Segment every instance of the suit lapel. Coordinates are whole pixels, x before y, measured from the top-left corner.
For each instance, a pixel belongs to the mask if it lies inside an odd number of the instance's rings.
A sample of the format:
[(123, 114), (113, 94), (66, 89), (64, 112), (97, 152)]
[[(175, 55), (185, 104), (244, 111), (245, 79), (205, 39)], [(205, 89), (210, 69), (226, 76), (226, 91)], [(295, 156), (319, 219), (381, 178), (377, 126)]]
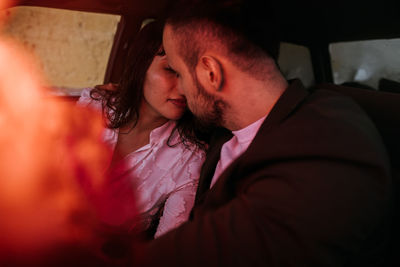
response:
[[(259, 147), (264, 143), (265, 137), (269, 131), (290, 115), (309, 93), (299, 80), (293, 80), (285, 92), (284, 92), (275, 105), (260, 128), (254, 139), (247, 150), (238, 158), (232, 162), (222, 174), (214, 186), (212, 191), (216, 191), (217, 196), (223, 194), (219, 191), (224, 189), (218, 187), (225, 184), (225, 180), (229, 178), (232, 171), (236, 166), (244, 164), (244, 165), (260, 156), (258, 155)], [(200, 204), (204, 200), (206, 193), (210, 191), (210, 184), (220, 157), (220, 152), (223, 145), (226, 142), (233, 136), (231, 132), (225, 129), (218, 129), (214, 135), (210, 145), (206, 160), (202, 168), (200, 176), (199, 184), (196, 196), (195, 205)]]
[(307, 89), (303, 86), (300, 80), (296, 79), (291, 81), (289, 86), (281, 96), (276, 103), (270, 112), (254, 139), (254, 141), (266, 134), (271, 128), (273, 128), (288, 117), (305, 98), (309, 93)]
[(220, 152), (223, 144), (233, 137), (232, 133), (228, 130), (221, 128), (219, 128), (214, 131), (213, 136), (210, 142), (210, 147), (207, 152), (206, 159), (202, 167), (199, 180), (199, 183), (196, 194), (195, 204), (198, 204), (203, 198), (205, 194), (210, 188), (211, 181), (214, 175), (216, 167), (220, 157)]
[[(289, 86), (278, 100), (273, 108), (261, 126), (255, 137), (245, 152), (231, 163), (223, 173), (213, 187), (219, 196), (223, 193), (217, 189), (218, 184), (222, 185), (225, 189), (225, 180), (232, 176), (232, 171), (237, 169), (237, 167), (244, 166), (251, 166), (263, 153), (259, 151), (265, 149), (265, 143), (266, 137), (271, 129), (273, 129), (294, 112), (294, 111), (302, 102), (309, 93), (307, 89), (302, 84), (300, 80), (296, 79), (296, 80), (291, 81)], [(218, 162), (221, 148), (223, 144), (223, 142), (218, 151)]]

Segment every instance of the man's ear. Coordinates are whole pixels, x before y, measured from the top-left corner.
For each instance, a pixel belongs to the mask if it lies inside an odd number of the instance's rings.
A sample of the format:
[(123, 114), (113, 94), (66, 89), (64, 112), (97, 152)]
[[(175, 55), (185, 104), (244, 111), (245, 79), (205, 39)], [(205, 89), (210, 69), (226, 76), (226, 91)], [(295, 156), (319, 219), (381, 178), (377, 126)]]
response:
[(224, 80), (224, 76), (223, 69), (220, 62), (215, 58), (211, 56), (202, 56), (199, 61), (196, 67), (196, 74), (198, 79), (200, 83), (206, 90), (215, 91), (221, 91), (223, 86)]

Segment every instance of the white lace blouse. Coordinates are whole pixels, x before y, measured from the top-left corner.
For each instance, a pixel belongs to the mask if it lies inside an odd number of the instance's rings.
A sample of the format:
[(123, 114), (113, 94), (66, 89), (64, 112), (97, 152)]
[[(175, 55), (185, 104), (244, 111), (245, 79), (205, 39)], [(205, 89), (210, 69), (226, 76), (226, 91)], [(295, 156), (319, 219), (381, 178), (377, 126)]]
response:
[[(157, 237), (178, 226), (187, 220), (194, 203), (194, 199), (201, 167), (205, 157), (204, 152), (194, 147), (194, 146), (189, 149), (179, 142), (179, 136), (176, 131), (169, 142), (172, 144), (180, 143), (178, 145), (171, 147), (166, 144), (175, 124), (173, 120), (166, 123), (150, 132), (150, 143), (129, 154), (125, 157), (130, 173), (127, 177), (134, 184), (137, 189), (137, 207), (146, 225), (149, 225), (153, 217), (159, 210), (164, 203), (164, 206), (155, 235)], [(90, 87), (83, 90), (77, 105), (86, 106), (90, 106), (97, 109), (101, 109), (101, 103), (90, 98)], [(109, 144), (114, 148), (117, 142), (118, 132), (112, 129), (104, 128), (104, 141)]]

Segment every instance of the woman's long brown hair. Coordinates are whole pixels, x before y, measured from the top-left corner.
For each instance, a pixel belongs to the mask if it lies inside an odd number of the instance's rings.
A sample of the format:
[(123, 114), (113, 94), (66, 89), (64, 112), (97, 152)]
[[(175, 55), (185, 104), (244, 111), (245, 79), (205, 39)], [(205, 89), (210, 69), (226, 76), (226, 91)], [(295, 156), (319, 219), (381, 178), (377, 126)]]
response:
[[(162, 55), (164, 52), (162, 48), (162, 36), (164, 24), (163, 21), (152, 21), (142, 28), (132, 41), (130, 47), (127, 57), (127, 62), (125, 66), (123, 74), (115, 90), (106, 90), (100, 87), (95, 87), (91, 92), (91, 97), (96, 100), (102, 101), (102, 111), (108, 128), (117, 129), (129, 125), (134, 129), (140, 116), (140, 107), (143, 97), (143, 90), (146, 73), (153, 60), (156, 55)], [(205, 149), (209, 134), (207, 129), (203, 128), (197, 123), (195, 118), (188, 109), (179, 120), (168, 141), (168, 145), (173, 146), (178, 144), (171, 144), (172, 137), (174, 132), (178, 131), (181, 143), (188, 147), (193, 144), (201, 149)]]

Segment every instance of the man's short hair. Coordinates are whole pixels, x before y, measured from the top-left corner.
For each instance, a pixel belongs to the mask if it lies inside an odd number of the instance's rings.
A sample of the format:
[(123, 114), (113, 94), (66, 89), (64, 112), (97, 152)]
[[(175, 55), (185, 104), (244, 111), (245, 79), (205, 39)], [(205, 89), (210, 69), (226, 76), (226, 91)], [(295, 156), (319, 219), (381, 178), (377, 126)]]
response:
[(274, 60), (276, 63), (279, 53), (280, 42), (278, 36), (278, 28), (273, 13), (272, 9), (268, 1), (254, 1), (232, 0), (207, 0), (199, 1), (193, 0), (188, 2), (184, 1), (180, 3), (175, 7), (167, 20), (167, 24), (173, 27), (174, 35), (179, 41), (179, 52), (188, 67), (190, 71), (194, 71), (201, 53), (210, 48), (218, 50), (222, 52), (237, 66), (243, 71), (261, 75), (265, 74), (264, 66), (263, 62)]

